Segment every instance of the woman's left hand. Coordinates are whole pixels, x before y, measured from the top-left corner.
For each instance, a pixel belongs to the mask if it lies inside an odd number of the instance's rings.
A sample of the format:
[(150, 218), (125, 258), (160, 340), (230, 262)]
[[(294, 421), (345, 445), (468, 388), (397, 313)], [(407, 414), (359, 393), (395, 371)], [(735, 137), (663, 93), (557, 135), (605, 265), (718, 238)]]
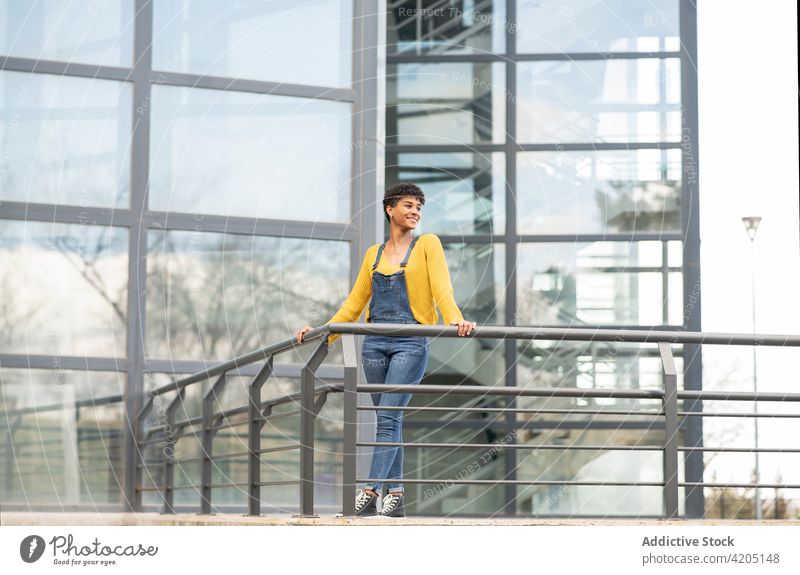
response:
[(455, 320), (451, 322), (450, 321), (450, 325), (458, 325), (458, 335), (461, 336), (469, 335), (476, 327), (476, 323), (464, 320)]

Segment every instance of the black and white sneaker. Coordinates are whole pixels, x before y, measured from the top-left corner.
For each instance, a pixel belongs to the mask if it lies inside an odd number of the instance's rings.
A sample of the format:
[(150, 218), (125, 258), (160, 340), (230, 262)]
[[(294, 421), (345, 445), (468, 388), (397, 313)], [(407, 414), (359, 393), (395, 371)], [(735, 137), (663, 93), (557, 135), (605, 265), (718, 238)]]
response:
[(356, 496), (355, 505), (355, 516), (373, 516), (378, 515), (377, 506), (377, 495), (366, 491), (367, 490), (359, 490)]
[(383, 499), (383, 503), (380, 515), (386, 517), (406, 517), (403, 501), (403, 494), (397, 495), (389, 492)]

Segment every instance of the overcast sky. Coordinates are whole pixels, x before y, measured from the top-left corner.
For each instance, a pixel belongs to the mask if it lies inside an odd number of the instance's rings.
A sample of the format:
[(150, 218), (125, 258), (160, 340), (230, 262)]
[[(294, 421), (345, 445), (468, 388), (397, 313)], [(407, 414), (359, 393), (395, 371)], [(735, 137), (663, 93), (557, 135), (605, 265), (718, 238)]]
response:
[[(704, 331), (752, 332), (750, 243), (740, 217), (755, 215), (763, 218), (755, 240), (757, 332), (800, 335), (800, 242), (798, 214), (798, 100), (796, 3), (792, 0), (770, 0), (762, 2), (698, 0), (698, 39), (701, 253), (703, 292), (702, 322)], [(746, 391), (752, 389), (752, 347), (704, 347), (704, 386)], [(800, 348), (776, 349), (758, 349), (758, 391), (782, 391), (800, 393)], [(760, 447), (797, 447), (800, 422), (784, 420), (759, 422)], [(762, 482), (773, 482), (779, 466), (785, 482), (800, 483), (800, 454), (761, 455)], [(719, 480), (748, 481), (753, 456), (720, 456), (713, 463), (720, 466)], [(753, 427), (731, 418), (726, 422), (706, 420), (706, 443), (710, 446), (715, 431), (740, 429), (736, 444), (753, 446)], [(782, 410), (800, 414), (800, 405), (794, 404)], [(780, 411), (775, 405), (765, 404), (759, 411)], [(790, 495), (800, 500), (800, 489)], [(739, 412), (751, 407), (741, 404)]]

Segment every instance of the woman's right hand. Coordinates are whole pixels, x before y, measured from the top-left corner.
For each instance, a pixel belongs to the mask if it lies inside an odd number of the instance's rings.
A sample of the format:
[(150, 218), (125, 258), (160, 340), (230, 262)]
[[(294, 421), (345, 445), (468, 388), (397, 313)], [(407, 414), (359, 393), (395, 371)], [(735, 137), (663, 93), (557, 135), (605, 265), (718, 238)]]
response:
[(304, 334), (314, 329), (314, 328), (308, 325), (304, 326), (304, 327), (297, 331), (296, 336), (298, 343), (302, 343)]

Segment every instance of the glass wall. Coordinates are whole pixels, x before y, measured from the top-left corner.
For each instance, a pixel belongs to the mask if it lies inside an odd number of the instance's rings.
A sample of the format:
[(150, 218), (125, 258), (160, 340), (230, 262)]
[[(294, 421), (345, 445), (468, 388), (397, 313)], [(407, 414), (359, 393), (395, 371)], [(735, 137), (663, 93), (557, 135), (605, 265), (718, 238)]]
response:
[[(391, 3), (387, 21), (386, 182), (415, 181), (427, 194), (420, 231), (438, 233), (446, 248), (456, 299), (466, 319), (482, 324), (567, 327), (652, 327), (666, 330), (687, 329), (685, 264), (696, 265), (699, 242), (692, 213), (686, 211), (685, 112), (694, 88), (684, 85), (686, 52), (681, 40), (683, 0), (646, 2), (579, 0), (555, 3), (521, 0), (422, 2), (410, 0)], [(421, 408), (406, 419), (416, 441), (520, 443), (532, 449), (498, 449), (490, 459), (476, 449), (414, 449), (413, 478), (514, 479), (529, 481), (662, 481), (658, 452), (636, 454), (623, 467), (616, 458), (625, 452), (534, 450), (538, 444), (658, 445), (661, 441), (644, 414), (624, 417), (619, 414), (582, 416), (578, 410), (609, 408), (651, 411), (659, 406), (643, 401), (564, 400), (520, 398), (513, 405), (528, 412), (479, 411), (458, 415), (421, 409), (429, 405), (471, 405), (471, 400), (418, 396), (411, 403)], [(595, 388), (660, 388), (660, 363), (656, 347), (519, 341), (441, 339), (432, 343), (429, 383)], [(662, 513), (655, 490), (646, 488), (567, 488), (544, 485), (518, 486), (450, 485), (443, 489), (435, 483), (412, 485), (415, 498), (406, 504), (419, 513), (571, 515), (642, 515)], [(536, 410), (554, 408), (577, 412), (566, 416), (534, 414)], [(478, 407), (496, 408), (510, 405), (498, 399), (479, 402)], [(680, 367), (682, 347), (673, 346)]]
[[(7, 506), (105, 505), (116, 511), (135, 504), (137, 454), (124, 409), (135, 409), (145, 390), (290, 337), (305, 324), (322, 325), (334, 314), (350, 289), (365, 241), (352, 199), (374, 193), (367, 178), (355, 178), (356, 152), (377, 142), (363, 122), (355, 84), (376, 74), (361, 70), (363, 50), (354, 44), (355, 4), (350, 0), (240, 0), (222, 3), (211, 0), (124, 0), (113, 2), (32, 2), (12, 0), (0, 3), (0, 310), (0, 387), (2, 391), (0, 500)], [(319, 442), (334, 442), (316, 461), (328, 480), (317, 496), (320, 506), (340, 505), (335, 438), (341, 406), (331, 398), (318, 422)], [(299, 367), (314, 350), (307, 346), (275, 357), (277, 376), (263, 387), (264, 400), (298, 391)], [(263, 455), (262, 480), (297, 479), (297, 451)], [(144, 460), (156, 464), (141, 475), (145, 511), (162, 505), (158, 490), (159, 454), (149, 443)], [(263, 487), (264, 508), (298, 509), (298, 487), (288, 483), (282, 487)], [(298, 418), (286, 417), (263, 427), (263, 448), (284, 439), (297, 442)], [(246, 458), (221, 460), (211, 483), (246, 482)], [(232, 376), (217, 409), (247, 406), (247, 377)], [(215, 489), (212, 505), (245, 507), (247, 490)], [(214, 451), (242, 450), (240, 425), (221, 432)], [(191, 388), (178, 421), (197, 414), (208, 383)], [(177, 462), (176, 478), (183, 487), (200, 481), (198, 464)], [(201, 499), (195, 490), (177, 490), (176, 505), (196, 510)], [(177, 445), (178, 458), (197, 456), (198, 443), (183, 437)], [(342, 362), (340, 348), (332, 348), (325, 361), (329, 374)]]

